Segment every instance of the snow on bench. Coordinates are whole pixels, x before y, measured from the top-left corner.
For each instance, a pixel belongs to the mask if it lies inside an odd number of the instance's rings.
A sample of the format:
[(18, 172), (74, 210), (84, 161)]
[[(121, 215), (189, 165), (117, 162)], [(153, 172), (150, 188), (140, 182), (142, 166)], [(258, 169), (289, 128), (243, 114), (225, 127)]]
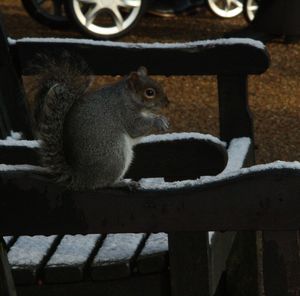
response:
[(159, 272), (166, 268), (167, 258), (166, 258), (168, 250), (168, 235), (165, 233), (157, 233), (153, 234), (150, 234), (137, 260), (137, 267), (139, 272), (143, 274), (155, 272)]
[(98, 244), (102, 237), (100, 234), (78, 235), (65, 235), (57, 247), (55, 252), (47, 263), (44, 269), (45, 282), (50, 283), (69, 282), (73, 282), (82, 280), (84, 275), (84, 269), (89, 258), (91, 254), (94, 249)]
[(146, 234), (140, 233), (141, 234), (126, 233), (124, 234), (108, 234), (102, 246), (99, 250), (94, 259), (91, 266), (91, 275), (94, 280), (102, 280), (120, 278), (129, 276), (131, 273), (131, 263), (133, 259), (137, 253), (142, 243), (146, 236)]
[(23, 236), (19, 237), (15, 243), (13, 244), (8, 253), (8, 260), (11, 266), (13, 274), (15, 280), (17, 284), (28, 283), (34, 283), (37, 278), (37, 274), (39, 269), (45, 260), (49, 251), (55, 244), (59, 237), (55, 235), (49, 236), (43, 236), (39, 235), (37, 236)]

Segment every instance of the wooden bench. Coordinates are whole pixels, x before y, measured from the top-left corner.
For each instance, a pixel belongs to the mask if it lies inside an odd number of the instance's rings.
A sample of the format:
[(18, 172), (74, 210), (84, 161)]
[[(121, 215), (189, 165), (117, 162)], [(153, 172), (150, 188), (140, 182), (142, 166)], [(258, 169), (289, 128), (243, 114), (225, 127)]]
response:
[[(145, 180), (143, 190), (129, 193), (125, 190), (110, 189), (93, 192), (68, 192), (38, 174), (35, 167), (27, 166), (38, 164), (35, 150), (39, 148), (35, 141), (6, 140), (0, 146), (0, 157), (3, 164), (0, 176), (1, 195), (0, 202), (0, 233), (8, 243), (8, 255), (19, 295), (161, 295), (241, 295), (260, 295), (263, 286), (267, 295), (274, 295), (271, 285), (278, 282), (278, 273), (253, 267), (272, 266), (268, 259), (289, 256), (285, 264), (299, 275), (299, 265), (294, 256), (299, 247), (295, 240), (300, 225), (299, 208), (299, 183), (300, 171), (298, 163), (279, 163), (241, 169), (254, 163), (254, 144), (252, 124), (247, 101), (247, 75), (264, 73), (269, 64), (268, 55), (262, 44), (246, 40), (221, 40), (172, 45), (141, 45), (57, 39), (34, 39), (8, 40), (3, 32), (0, 37), (0, 66), (1, 84), (0, 101), (1, 137), (5, 138), (10, 135), (10, 131), (21, 131), (27, 140), (33, 140), (27, 108), (22, 91), (21, 75), (37, 74), (28, 68), (37, 53), (67, 50), (84, 56), (95, 74), (125, 74), (141, 65), (146, 66), (151, 74), (170, 75), (217, 75), (219, 95), (220, 119), (220, 138), (227, 143), (227, 152), (221, 143), (211, 138), (204, 139), (198, 134), (152, 136), (136, 147), (136, 163), (129, 171), (127, 177), (138, 178), (161, 178), (154, 181)], [(6, 260), (5, 252), (1, 252), (2, 292), (14, 295)], [(278, 252), (257, 253), (256, 243), (260, 243), (264, 251), (273, 233), (272, 242)], [(211, 247), (207, 247), (209, 230), (221, 231), (230, 230), (238, 233), (215, 234)], [(284, 292), (295, 290), (300, 285), (295, 281), (279, 287)], [(273, 230), (280, 230), (289, 238), (280, 245), (278, 238)], [(163, 152), (160, 163), (151, 161), (155, 154)], [(280, 281), (284, 284), (287, 273), (281, 273)], [(31, 262), (27, 257), (29, 251), (35, 254)], [(241, 261), (245, 254), (253, 263)], [(264, 230), (263, 235), (256, 234), (253, 230)], [(112, 68), (111, 64), (119, 64), (120, 68)], [(45, 235), (38, 237), (28, 237), (24, 235)], [(275, 268), (282, 263), (276, 261)], [(106, 58), (95, 59), (97, 55)]]

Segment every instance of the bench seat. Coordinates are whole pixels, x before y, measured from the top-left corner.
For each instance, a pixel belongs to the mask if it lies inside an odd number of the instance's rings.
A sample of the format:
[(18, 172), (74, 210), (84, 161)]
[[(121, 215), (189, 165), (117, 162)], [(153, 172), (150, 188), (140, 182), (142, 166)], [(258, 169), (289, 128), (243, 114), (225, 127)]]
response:
[(123, 281), (132, 277), (150, 277), (152, 282), (157, 277), (160, 281), (164, 273), (166, 277), (168, 272), (167, 257), (168, 243), (167, 234), (163, 233), (149, 234), (110, 234), (106, 235), (94, 234), (85, 235), (45, 236), (21, 236), (16, 238), (8, 237), (4, 238), (8, 242), (14, 239), (14, 243), (9, 246), (8, 257), (11, 266), (14, 279), (19, 291), (20, 295), (35, 295), (30, 287), (40, 287), (44, 291), (53, 289), (54, 285), (77, 283), (114, 281), (114, 283)]

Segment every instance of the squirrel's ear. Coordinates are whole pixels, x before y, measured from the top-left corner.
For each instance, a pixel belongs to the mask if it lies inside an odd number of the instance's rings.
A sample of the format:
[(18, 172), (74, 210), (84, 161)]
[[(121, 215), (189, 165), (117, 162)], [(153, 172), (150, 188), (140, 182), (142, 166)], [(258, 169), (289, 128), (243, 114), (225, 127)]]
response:
[(136, 72), (131, 72), (129, 75), (127, 80), (128, 84), (131, 88), (135, 88), (136, 83), (139, 81), (139, 74)]
[(143, 66), (141, 66), (137, 71), (138, 74), (142, 76), (147, 76), (148, 72), (147, 68)]

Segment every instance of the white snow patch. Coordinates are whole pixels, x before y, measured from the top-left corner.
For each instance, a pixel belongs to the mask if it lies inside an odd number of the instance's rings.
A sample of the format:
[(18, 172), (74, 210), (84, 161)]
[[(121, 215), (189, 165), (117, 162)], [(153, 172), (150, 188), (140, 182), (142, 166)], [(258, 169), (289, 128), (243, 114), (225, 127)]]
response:
[(110, 41), (99, 41), (87, 39), (63, 38), (57, 38), (53, 37), (47, 38), (38, 38), (27, 37), (19, 39), (9, 39), (10, 44), (22, 43), (26, 42), (41, 43), (45, 42), (58, 43), (62, 43), (79, 44), (88, 45), (107, 46), (111, 47), (134, 48), (146, 48), (151, 49), (160, 48), (167, 49), (165, 48), (174, 49), (191, 49), (199, 47), (214, 47), (220, 45), (235, 45), (239, 44), (250, 45), (260, 49), (265, 49), (265, 45), (261, 42), (253, 39), (247, 38), (225, 38), (210, 40), (202, 40), (189, 42), (175, 43), (161, 43), (157, 42), (153, 43), (130, 43)]
[(25, 164), (16, 165), (12, 165), (0, 164), (0, 172), (3, 171), (22, 171), (43, 172), (47, 173), (51, 171), (48, 168), (37, 166)]
[(23, 140), (17, 139), (13, 137), (7, 137), (6, 139), (2, 140), (0, 140), (0, 146), (22, 146), (30, 148), (39, 148), (41, 144), (41, 141), (37, 140)]
[(156, 234), (151, 234), (147, 240), (143, 249), (140, 255), (140, 256), (144, 256), (151, 255), (156, 253), (160, 253), (167, 252), (168, 250), (168, 235), (165, 233), (154, 233)]
[(93, 264), (98, 265), (103, 265), (108, 264), (115, 261), (124, 261), (128, 260), (135, 254), (136, 250), (141, 242), (145, 235), (145, 234), (126, 233), (124, 234), (108, 234), (102, 246), (93, 260)]
[(16, 44), (16, 40), (10, 37), (8, 37), (7, 40), (8, 40), (8, 44), (11, 45), (15, 45)]
[(170, 182), (166, 182), (162, 181), (155, 183), (154, 185), (152, 181), (149, 185), (147, 182), (141, 184), (141, 190), (160, 190), (179, 189), (213, 183), (223, 180), (230, 179), (238, 176), (247, 174), (252, 173), (265, 171), (271, 169), (289, 169), (300, 170), (300, 162), (296, 161), (293, 162), (277, 161), (276, 162), (265, 164), (257, 165), (247, 168), (243, 168), (233, 171), (229, 171), (226, 173), (221, 173), (216, 176), (205, 176), (195, 180), (189, 180)]
[(6, 138), (11, 138), (16, 140), (20, 140), (24, 137), (23, 136), (21, 132), (16, 132), (12, 131), (10, 132), (11, 136)]
[(228, 153), (228, 161), (226, 167), (222, 173), (221, 171), (221, 175), (224, 174), (228, 173), (228, 172), (237, 170), (243, 167), (245, 159), (249, 150), (249, 147), (251, 143), (251, 139), (246, 137), (242, 137), (244, 138), (238, 138), (234, 139), (231, 141), (227, 151)]
[(58, 246), (55, 252), (47, 264), (47, 267), (52, 267), (70, 265), (74, 266), (75, 265), (79, 265), (84, 264), (87, 260), (93, 249), (97, 240), (102, 236), (99, 234), (95, 234), (83, 235), (77, 234), (79, 235), (65, 235)]
[(19, 266), (35, 266), (39, 264), (43, 259), (57, 236), (54, 235), (50, 236), (43, 236), (39, 235), (37, 236), (23, 236), (19, 237), (17, 241), (13, 245), (8, 253), (8, 258), (9, 262), (13, 269)]

